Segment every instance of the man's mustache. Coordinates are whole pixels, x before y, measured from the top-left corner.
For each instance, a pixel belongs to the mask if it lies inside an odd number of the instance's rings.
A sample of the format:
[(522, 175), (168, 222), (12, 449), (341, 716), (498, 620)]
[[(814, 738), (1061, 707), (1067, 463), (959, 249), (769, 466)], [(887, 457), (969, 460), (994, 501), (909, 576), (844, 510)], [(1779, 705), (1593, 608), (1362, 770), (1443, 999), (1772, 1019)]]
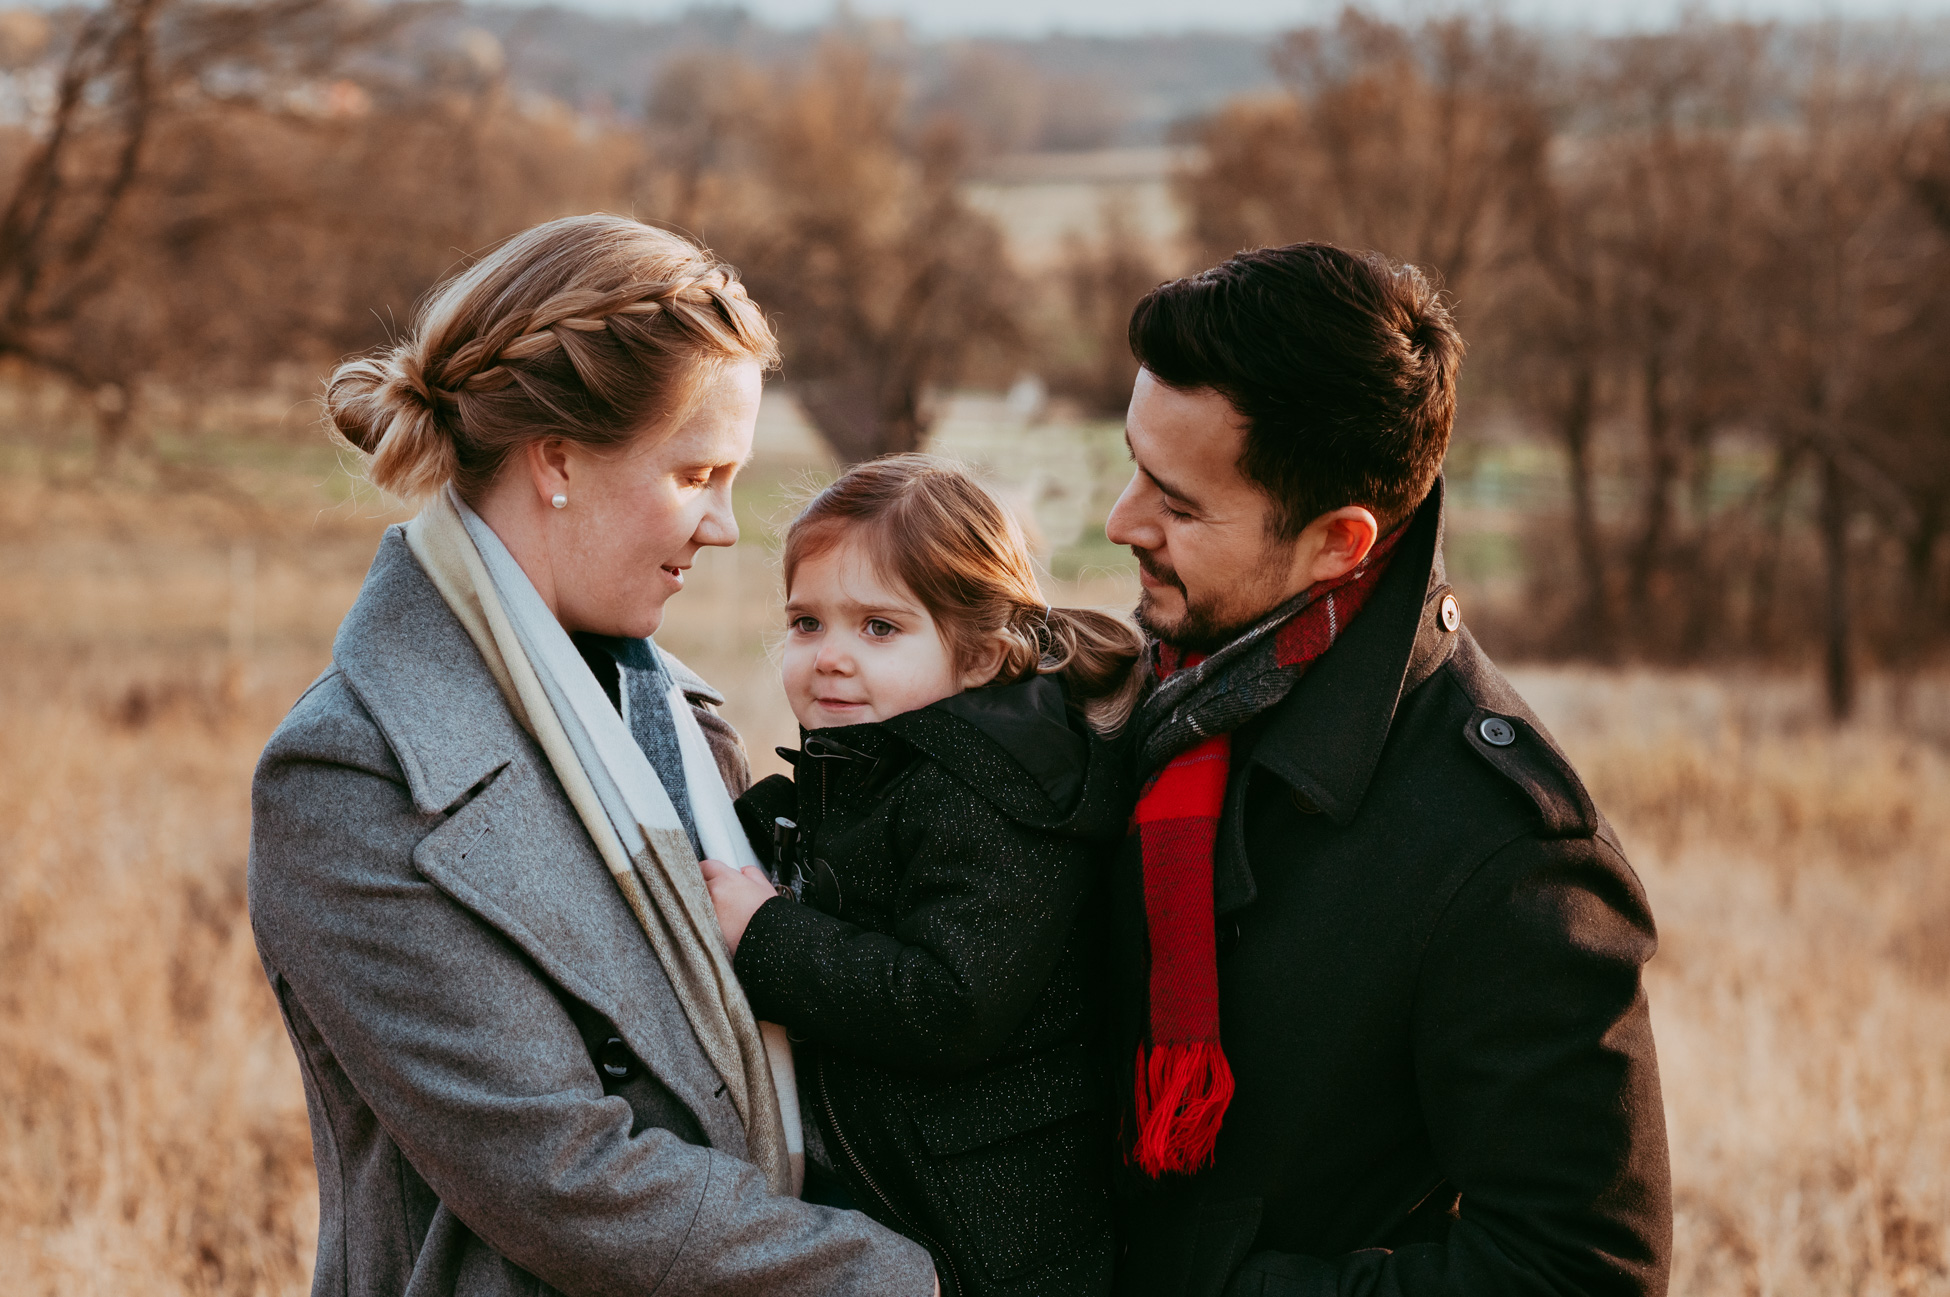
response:
[(1176, 588), (1183, 594), (1187, 593), (1184, 585), (1174, 570), (1162, 564), (1153, 556), (1152, 552), (1132, 545), (1131, 550), (1142, 571), (1156, 581), (1162, 582)]

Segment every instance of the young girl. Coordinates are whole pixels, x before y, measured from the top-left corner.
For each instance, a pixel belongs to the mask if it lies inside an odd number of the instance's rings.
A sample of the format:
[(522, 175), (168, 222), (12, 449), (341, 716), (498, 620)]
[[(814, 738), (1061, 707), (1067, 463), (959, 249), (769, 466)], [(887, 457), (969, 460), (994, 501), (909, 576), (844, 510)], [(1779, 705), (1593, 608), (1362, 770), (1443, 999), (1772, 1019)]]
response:
[(1020, 531), (988, 493), (957, 469), (925, 456), (900, 456), (857, 467), (817, 496), (786, 536), (784, 686), (804, 733), (793, 777), (772, 776), (741, 798), (739, 812), (796, 892), (710, 861), (706, 873), (735, 968), (759, 1018), (783, 1024), (798, 1041), (812, 1179), (822, 1162), (836, 1175), (844, 1200), (932, 1250), (944, 1294), (1072, 1297), (1109, 1291), (1108, 1121), (1094, 1083), (1088, 1035), (1096, 1021), (1092, 924), (1080, 922), (1102, 857), (1125, 833), (1132, 792), (1100, 732), (1120, 723), (1136, 691), (1137, 632), (1112, 616), (1044, 604)]

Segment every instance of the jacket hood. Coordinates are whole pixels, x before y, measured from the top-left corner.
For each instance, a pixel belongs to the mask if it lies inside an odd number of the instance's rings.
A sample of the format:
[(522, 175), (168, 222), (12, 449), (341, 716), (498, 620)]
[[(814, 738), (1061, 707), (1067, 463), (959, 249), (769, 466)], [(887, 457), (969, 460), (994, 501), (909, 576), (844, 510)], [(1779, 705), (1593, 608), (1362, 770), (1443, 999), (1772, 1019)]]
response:
[(1069, 706), (1061, 683), (1053, 676), (1038, 676), (1015, 684), (971, 690), (883, 721), (812, 731), (804, 736), (804, 750), (812, 755), (828, 744), (869, 759), (879, 759), (897, 742), (929, 758), (1007, 816), (1030, 827), (1081, 837), (1116, 837), (1124, 833), (1134, 792), (1114, 740), (1098, 737)]
[(1090, 760), (1090, 739), (1073, 728), (1062, 685), (1051, 676), (1037, 676), (1014, 685), (968, 690), (940, 701), (925, 710), (938, 710), (975, 728), (1006, 752), (1037, 784), (1056, 808), (1068, 810), (1077, 802), (1085, 784)]

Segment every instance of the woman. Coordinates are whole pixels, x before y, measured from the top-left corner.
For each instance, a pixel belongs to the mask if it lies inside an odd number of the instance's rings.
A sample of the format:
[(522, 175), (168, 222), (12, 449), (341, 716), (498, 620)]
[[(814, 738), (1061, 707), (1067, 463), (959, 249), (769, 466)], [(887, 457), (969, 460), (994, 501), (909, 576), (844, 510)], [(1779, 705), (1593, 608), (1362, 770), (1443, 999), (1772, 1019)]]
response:
[(762, 372), (777, 360), (769, 329), (728, 268), (682, 239), (622, 218), (581, 216), (521, 234), (434, 294), (411, 337), (383, 357), (343, 365), (327, 388), (331, 417), (383, 489), (429, 501), (414, 523), (390, 529), (335, 643), (333, 661), (269, 742), (254, 780), (250, 902), (259, 951), (302, 1066), (321, 1192), (315, 1294), (928, 1293), (935, 1287), (927, 1252), (860, 1216), (798, 1201), (797, 1116), (783, 1036), (754, 1022), (719, 937), (698, 860), (749, 855), (728, 800), (747, 780), (738, 738), (710, 709), (722, 699), (648, 641), (700, 546), (735, 543), (730, 482), (751, 448)]

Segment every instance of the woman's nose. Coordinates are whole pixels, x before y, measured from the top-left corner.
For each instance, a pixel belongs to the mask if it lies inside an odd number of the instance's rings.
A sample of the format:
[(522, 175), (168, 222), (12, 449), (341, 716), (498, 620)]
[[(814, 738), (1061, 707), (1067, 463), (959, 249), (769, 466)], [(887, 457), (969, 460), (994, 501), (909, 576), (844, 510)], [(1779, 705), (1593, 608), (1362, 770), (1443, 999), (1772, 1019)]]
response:
[(735, 545), (740, 535), (731, 496), (730, 487), (725, 487), (711, 492), (706, 510), (694, 534), (695, 542), (701, 546), (727, 547)]
[(1105, 523), (1105, 534), (1110, 543), (1150, 550), (1162, 549), (1164, 541), (1162, 529), (1153, 521), (1144, 517), (1142, 498), (1148, 487), (1142, 473), (1135, 473), (1114, 505)]

